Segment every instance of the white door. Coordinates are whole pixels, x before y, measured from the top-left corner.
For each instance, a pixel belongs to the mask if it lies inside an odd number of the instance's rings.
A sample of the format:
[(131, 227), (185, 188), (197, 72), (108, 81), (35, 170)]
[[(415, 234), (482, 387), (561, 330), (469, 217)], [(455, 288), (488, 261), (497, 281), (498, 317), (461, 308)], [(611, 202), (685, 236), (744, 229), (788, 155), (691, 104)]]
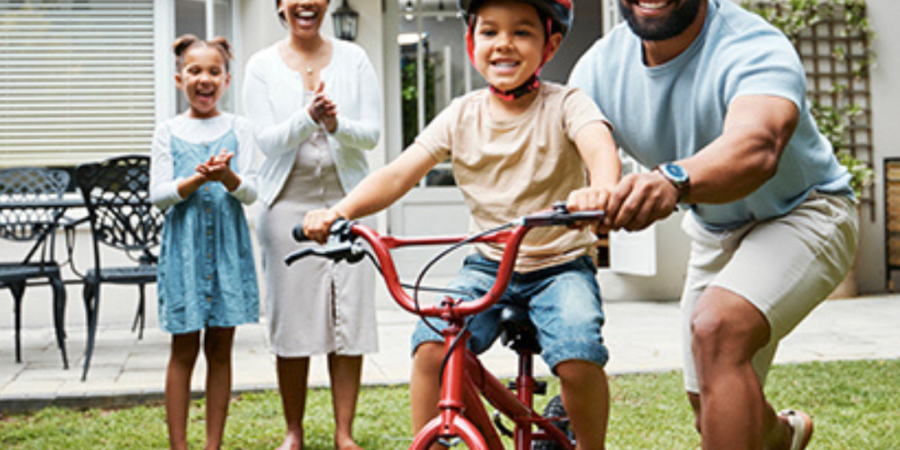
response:
[[(415, 137), (452, 99), (478, 87), (480, 79), (469, 64), (464, 45), (464, 27), (457, 17), (455, 0), (395, 0), (387, 2), (385, 13), (386, 38), (394, 47), (388, 57), (389, 64), (399, 65), (399, 86), (387, 90), (386, 104), (396, 103), (395, 107), (388, 106), (389, 115), (400, 118), (400, 126), (393, 126), (394, 138), (386, 140), (389, 158), (394, 159)], [(387, 216), (387, 231), (396, 236), (466, 234), (469, 228), (469, 215), (461, 194), (456, 187), (449, 163), (441, 163), (409, 193), (389, 209)], [(403, 280), (414, 281), (420, 270), (441, 247), (399, 250), (394, 255)], [(439, 285), (455, 273), (468, 249), (462, 249), (450, 255), (429, 271), (429, 277)]]

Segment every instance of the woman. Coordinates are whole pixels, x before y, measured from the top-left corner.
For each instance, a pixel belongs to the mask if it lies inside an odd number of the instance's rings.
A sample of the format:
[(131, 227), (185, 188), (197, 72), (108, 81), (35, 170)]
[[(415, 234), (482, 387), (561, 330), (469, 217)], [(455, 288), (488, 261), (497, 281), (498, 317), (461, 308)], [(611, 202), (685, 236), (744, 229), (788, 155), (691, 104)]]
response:
[(291, 239), (291, 227), (302, 222), (307, 211), (333, 206), (366, 175), (368, 168), (363, 150), (372, 149), (380, 138), (380, 103), (375, 71), (361, 48), (351, 43), (324, 37), (319, 33), (329, 5), (329, 0), (276, 0), (277, 13), (288, 32), (286, 38), (252, 56), (247, 65), (243, 96), (247, 116), (253, 122), (257, 140), (264, 157), (259, 173), (259, 198), (265, 205), (257, 224), (266, 290), (266, 311), (272, 348), (277, 357), (277, 374), (287, 428), (281, 450), (301, 450), (303, 443), (303, 422), (310, 355), (328, 355), (336, 426), (334, 447), (339, 450), (359, 450), (352, 437), (352, 425), (360, 384), (363, 354), (377, 351), (376, 321), (373, 295), (374, 274), (367, 264), (350, 265), (312, 258), (301, 261), (287, 269), (282, 258), (298, 245)]

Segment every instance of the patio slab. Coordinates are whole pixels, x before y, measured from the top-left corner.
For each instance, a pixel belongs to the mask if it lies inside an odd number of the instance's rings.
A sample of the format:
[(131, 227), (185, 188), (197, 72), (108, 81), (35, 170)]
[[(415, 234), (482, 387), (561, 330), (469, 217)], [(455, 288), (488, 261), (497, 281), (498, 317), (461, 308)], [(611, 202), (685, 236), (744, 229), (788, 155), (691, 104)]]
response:
[[(85, 333), (83, 327), (73, 326), (68, 331), (69, 370), (63, 370), (51, 328), (30, 328), (23, 330), (23, 363), (15, 364), (12, 329), (0, 328), (0, 336), (8, 336), (0, 344), (0, 413), (15, 413), (55, 405), (79, 408), (120, 406), (161, 401), (171, 337), (149, 322), (142, 341), (130, 329), (130, 323), (110, 323), (99, 328), (94, 358), (87, 381), (81, 382)], [(900, 359), (900, 328), (896, 325), (900, 314), (900, 294), (825, 301), (783, 342), (776, 358), (776, 364), (845, 359)], [(679, 305), (674, 302), (612, 302), (605, 305), (607, 324), (604, 330), (611, 357), (607, 370), (611, 375), (680, 369)], [(367, 385), (407, 384), (411, 367), (409, 340), (416, 318), (397, 308), (380, 306), (378, 311), (380, 352), (366, 357), (362, 382)], [(234, 339), (234, 393), (276, 389), (275, 360), (269, 350), (265, 323), (240, 326)], [(516, 368), (515, 354), (496, 344), (482, 359), (486, 366), (500, 376), (512, 376)], [(328, 386), (327, 366), (324, 357), (316, 357), (311, 362), (310, 381), (311, 386)], [(202, 395), (206, 364), (201, 357), (194, 372), (192, 387), (195, 396)], [(550, 375), (547, 366), (539, 359), (535, 365), (537, 375)]]

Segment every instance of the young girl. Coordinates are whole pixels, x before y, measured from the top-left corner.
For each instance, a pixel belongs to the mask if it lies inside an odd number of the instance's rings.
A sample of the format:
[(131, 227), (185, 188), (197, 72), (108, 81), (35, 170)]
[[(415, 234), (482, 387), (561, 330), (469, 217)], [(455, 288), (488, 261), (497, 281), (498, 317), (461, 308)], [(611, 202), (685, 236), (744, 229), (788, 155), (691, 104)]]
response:
[(165, 391), (165, 404), (171, 449), (185, 449), (191, 377), (201, 343), (201, 330), (205, 330), (203, 348), (208, 367), (206, 380), (207, 424), (206, 449), (218, 449), (221, 445), (231, 391), (231, 354), (235, 325), (259, 321), (258, 289), (250, 236), (242, 205), (254, 203), (256, 196), (254, 160), (255, 145), (249, 122), (243, 118), (219, 111), (217, 103), (230, 81), (229, 67), (230, 45), (224, 37), (203, 41), (190, 34), (178, 38), (173, 46), (176, 57), (176, 85), (186, 96), (190, 109), (156, 127), (152, 150), (151, 198), (154, 204), (167, 211), (158, 273), (160, 326), (173, 335)]

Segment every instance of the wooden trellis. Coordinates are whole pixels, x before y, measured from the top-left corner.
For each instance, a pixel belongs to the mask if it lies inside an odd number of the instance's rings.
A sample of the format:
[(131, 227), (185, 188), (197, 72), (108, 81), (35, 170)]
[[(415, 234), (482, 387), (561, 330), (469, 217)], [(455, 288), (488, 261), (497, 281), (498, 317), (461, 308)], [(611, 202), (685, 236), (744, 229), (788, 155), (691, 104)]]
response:
[[(854, 156), (872, 167), (874, 160), (872, 140), (870, 82), (867, 65), (870, 60), (868, 38), (865, 34), (849, 32), (844, 23), (844, 15), (841, 8), (837, 8), (833, 16), (825, 18), (806, 33), (801, 33), (795, 43), (806, 67), (810, 100), (828, 108), (834, 108), (838, 114), (846, 114), (849, 122), (843, 132), (845, 147), (834, 150), (847, 150)], [(874, 185), (870, 184), (863, 192), (861, 202), (869, 207), (871, 219), (875, 220), (874, 199)]]

